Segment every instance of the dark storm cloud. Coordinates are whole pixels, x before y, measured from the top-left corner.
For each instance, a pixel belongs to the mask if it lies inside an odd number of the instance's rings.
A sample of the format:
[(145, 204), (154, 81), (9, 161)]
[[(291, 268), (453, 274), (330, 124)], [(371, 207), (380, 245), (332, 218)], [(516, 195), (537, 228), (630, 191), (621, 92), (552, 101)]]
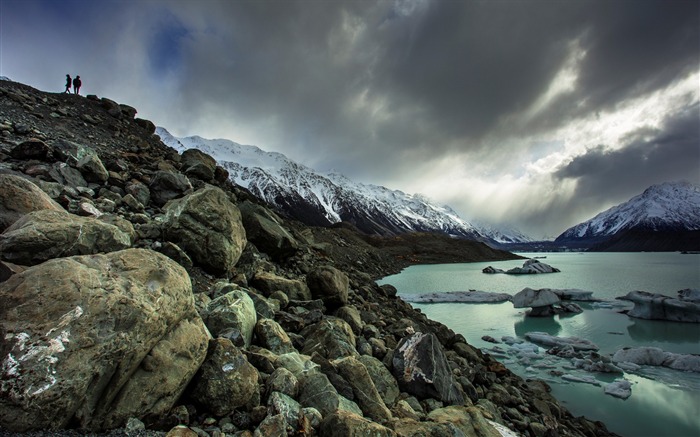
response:
[(695, 184), (700, 184), (700, 106), (696, 103), (668, 120), (657, 130), (642, 130), (629, 137), (627, 145), (623, 149), (611, 150), (603, 144), (590, 149), (586, 153), (577, 157), (554, 173), (553, 177), (561, 180), (572, 179), (577, 182), (575, 193), (572, 200), (578, 203), (592, 203), (605, 204), (611, 202), (621, 202), (641, 192), (652, 184), (678, 180), (687, 180)]

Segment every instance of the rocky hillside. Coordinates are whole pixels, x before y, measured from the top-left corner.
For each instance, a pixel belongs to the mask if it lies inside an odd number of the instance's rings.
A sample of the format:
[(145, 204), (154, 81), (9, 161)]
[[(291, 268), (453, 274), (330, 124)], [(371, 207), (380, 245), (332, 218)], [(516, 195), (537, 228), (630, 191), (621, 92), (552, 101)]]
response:
[(180, 154), (161, 143), (151, 122), (135, 118), (136, 110), (104, 98), (45, 93), (17, 83), (2, 81), (0, 91), (0, 433), (77, 429), (86, 431), (161, 432), (173, 436), (371, 436), (477, 436), (521, 435), (610, 436), (602, 424), (574, 417), (550, 395), (547, 384), (519, 378), (446, 327), (429, 319), (398, 298), (392, 286), (378, 286), (372, 279), (412, 263), (439, 260), (442, 245), (454, 260), (501, 259), (509, 255), (478, 246), (449, 246), (418, 234), (403, 241), (372, 240), (348, 226), (314, 228), (281, 218), (245, 190), (233, 185), (211, 156), (192, 150)]

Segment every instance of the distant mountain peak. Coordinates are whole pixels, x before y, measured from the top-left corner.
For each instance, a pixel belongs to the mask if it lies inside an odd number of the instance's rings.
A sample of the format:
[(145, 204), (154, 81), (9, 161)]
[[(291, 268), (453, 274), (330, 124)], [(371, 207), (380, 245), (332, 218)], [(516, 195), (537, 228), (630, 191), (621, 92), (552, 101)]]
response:
[(434, 205), (424, 194), (410, 194), (380, 186), (355, 182), (335, 170), (322, 173), (288, 159), (285, 155), (275, 152), (266, 152), (255, 146), (247, 146), (223, 139), (209, 140), (196, 136), (181, 138), (174, 137), (166, 129), (158, 128), (157, 132), (164, 143), (180, 151), (196, 148), (214, 157), (220, 165), (228, 170), (231, 180), (293, 217), (310, 225), (329, 225), (343, 221), (351, 223), (359, 229), (369, 234), (394, 235), (409, 232), (435, 232), (453, 236), (488, 242), (491, 238), (481, 233), (478, 228), (461, 218), (451, 207)]
[(661, 183), (651, 186), (642, 193), (625, 202), (600, 213), (593, 218), (568, 229), (557, 238), (557, 242), (592, 239), (599, 239), (613, 236), (619, 233), (632, 230), (650, 232), (684, 232), (700, 230), (700, 187), (687, 181)]

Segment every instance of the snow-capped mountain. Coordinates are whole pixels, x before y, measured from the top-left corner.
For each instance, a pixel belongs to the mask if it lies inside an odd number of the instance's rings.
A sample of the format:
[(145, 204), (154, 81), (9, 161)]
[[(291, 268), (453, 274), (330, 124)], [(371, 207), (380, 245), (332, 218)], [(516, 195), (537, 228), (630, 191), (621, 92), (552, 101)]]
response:
[(643, 231), (647, 236), (651, 233), (683, 233), (700, 231), (700, 186), (683, 181), (664, 183), (651, 186), (642, 193), (626, 202), (611, 208), (580, 224), (568, 229), (557, 238), (555, 242), (587, 241), (598, 242), (605, 239), (633, 231), (638, 234)]
[[(368, 234), (391, 235), (414, 231), (440, 233), (488, 242), (490, 237), (482, 235), (479, 229), (463, 219), (448, 206), (436, 206), (422, 195), (413, 195), (379, 186), (354, 182), (336, 172), (321, 173), (291, 160), (279, 153), (264, 151), (254, 146), (243, 145), (224, 139), (209, 140), (196, 136), (181, 138), (174, 137), (166, 129), (158, 127), (157, 132), (163, 142), (181, 152), (187, 149), (196, 148), (214, 157), (221, 166), (228, 170), (230, 179), (291, 216), (310, 225), (331, 225), (342, 221), (351, 223)], [(518, 237), (499, 235), (498, 240)]]

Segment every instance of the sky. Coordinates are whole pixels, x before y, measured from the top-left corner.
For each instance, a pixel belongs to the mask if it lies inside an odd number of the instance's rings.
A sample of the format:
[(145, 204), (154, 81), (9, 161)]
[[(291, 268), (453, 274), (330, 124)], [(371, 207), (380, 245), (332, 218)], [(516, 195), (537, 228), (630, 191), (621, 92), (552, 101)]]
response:
[(653, 184), (683, 179), (700, 185), (700, 0), (389, 0), (385, 1), (299, 0), (0, 0), (0, 75), (45, 91), (63, 91), (65, 74), (82, 76), (82, 94), (94, 94), (134, 106), (142, 116), (177, 135), (223, 138), (277, 152), (319, 171), (335, 170), (356, 181), (427, 196), (438, 204), (448, 204), (467, 220), (511, 225), (536, 238), (550, 237), (636, 195)]

